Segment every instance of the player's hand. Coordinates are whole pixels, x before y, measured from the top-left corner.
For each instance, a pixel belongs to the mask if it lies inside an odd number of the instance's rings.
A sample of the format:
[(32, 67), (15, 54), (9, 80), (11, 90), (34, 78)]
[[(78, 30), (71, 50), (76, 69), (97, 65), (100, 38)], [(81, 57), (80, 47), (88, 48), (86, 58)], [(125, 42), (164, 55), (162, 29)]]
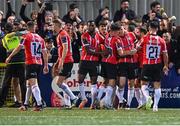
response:
[(52, 77), (53, 77), (57, 76), (59, 71), (58, 70), (58, 63), (56, 63), (53, 65), (52, 72)]
[(113, 51), (112, 48), (108, 47), (105, 46), (105, 49), (106, 55), (112, 55)]
[(8, 64), (10, 62), (11, 58), (9, 56), (7, 59), (6, 57), (5, 63)]
[(164, 74), (165, 74), (167, 77), (168, 73), (169, 70), (167, 66), (164, 66), (163, 69)]
[(58, 71), (61, 71), (63, 68), (63, 62), (61, 60), (58, 65)]
[(78, 16), (79, 12), (80, 13), (78, 8), (75, 8), (74, 11), (76, 16)]
[(133, 55), (138, 51), (136, 49), (132, 49), (130, 53), (132, 55)]
[(44, 65), (43, 72), (45, 74), (47, 74), (49, 71), (49, 69), (47, 65), (45, 67)]
[(41, 0), (37, 0), (37, 3), (40, 4), (43, 2)]

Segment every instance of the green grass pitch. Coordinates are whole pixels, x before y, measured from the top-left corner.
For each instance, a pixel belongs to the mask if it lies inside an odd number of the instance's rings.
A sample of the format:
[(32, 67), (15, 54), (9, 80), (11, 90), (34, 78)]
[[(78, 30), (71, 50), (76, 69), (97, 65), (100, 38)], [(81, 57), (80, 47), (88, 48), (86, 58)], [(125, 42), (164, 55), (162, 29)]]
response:
[(92, 110), (86, 109), (80, 110), (76, 108), (71, 110), (67, 110), (56, 108), (46, 108), (42, 111), (38, 112), (35, 112), (30, 109), (27, 111), (19, 111), (18, 109), (12, 108), (0, 108), (0, 125), (180, 125), (180, 109), (161, 109), (160, 108), (158, 112), (154, 112), (151, 110), (138, 110), (134, 109), (128, 110)]

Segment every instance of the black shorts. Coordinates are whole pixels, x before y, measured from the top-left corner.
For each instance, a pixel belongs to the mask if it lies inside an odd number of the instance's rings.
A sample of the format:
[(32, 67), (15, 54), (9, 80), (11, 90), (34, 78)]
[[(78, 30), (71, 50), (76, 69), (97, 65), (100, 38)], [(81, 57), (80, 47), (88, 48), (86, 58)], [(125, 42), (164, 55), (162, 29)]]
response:
[(142, 68), (139, 67), (138, 69), (137, 78), (140, 79), (141, 79)]
[(153, 82), (156, 81), (160, 81), (162, 76), (162, 64), (153, 64), (151, 65), (143, 65), (141, 77), (141, 80), (145, 81), (149, 81)]
[(99, 62), (93, 61), (80, 61), (79, 68), (79, 69), (78, 73), (86, 76), (87, 74), (88, 72), (90, 77), (98, 76), (99, 64)]
[(138, 78), (139, 72), (139, 67), (138, 63), (132, 63), (134, 64), (133, 67), (134, 65), (135, 78)]
[(33, 78), (38, 78), (39, 75), (41, 71), (42, 65), (36, 64), (29, 64), (31, 65), (26, 65), (26, 80)]
[(6, 71), (7, 73), (8, 71), (8, 74), (15, 78), (19, 78), (21, 76), (25, 76), (25, 64), (9, 64), (8, 66), (7, 64)]
[(116, 64), (112, 64), (103, 62), (101, 64), (101, 76), (108, 79), (116, 79), (117, 77), (117, 65)]
[(135, 73), (135, 69), (136, 67), (134, 63), (119, 63), (118, 66), (118, 76), (122, 77), (126, 77), (128, 79), (135, 79), (136, 78)]
[(71, 71), (73, 67), (73, 63), (64, 63), (63, 68), (63, 69), (59, 71), (59, 76), (63, 76), (67, 78), (71, 76)]

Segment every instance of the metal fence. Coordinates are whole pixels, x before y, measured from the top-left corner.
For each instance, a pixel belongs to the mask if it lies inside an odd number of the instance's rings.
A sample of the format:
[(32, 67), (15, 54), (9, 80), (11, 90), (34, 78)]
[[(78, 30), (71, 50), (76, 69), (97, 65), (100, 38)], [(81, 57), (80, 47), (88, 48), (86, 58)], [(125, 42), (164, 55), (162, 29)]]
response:
[[(119, 9), (121, 0), (50, 0), (53, 1), (53, 8), (58, 10), (60, 17), (61, 17), (67, 13), (69, 5), (70, 4), (74, 2), (77, 4), (80, 10), (82, 16), (84, 20), (88, 20), (93, 19), (98, 15), (98, 10), (103, 7), (108, 6), (109, 6), (110, 10), (110, 17), (112, 18), (116, 10)], [(161, 5), (165, 10), (169, 16), (175, 15), (177, 18), (177, 24), (180, 25), (180, 14), (179, 16), (180, 8), (180, 0), (157, 0), (158, 1), (162, 4)], [(154, 0), (130, 0), (130, 8), (134, 10), (135, 10), (136, 14), (140, 16), (143, 16), (149, 9), (150, 11), (150, 3), (154, 1), (156, 0)], [(15, 10), (17, 16), (19, 17), (19, 12), (21, 4), (21, 0), (11, 0), (11, 5), (12, 3), (13, 10)], [(38, 9), (38, 7), (36, 3), (31, 3), (27, 6), (26, 10), (26, 14), (30, 16), (30, 12), (34, 9)], [(7, 7), (6, 4), (5, 0), (0, 0), (0, 10), (6, 12)]]

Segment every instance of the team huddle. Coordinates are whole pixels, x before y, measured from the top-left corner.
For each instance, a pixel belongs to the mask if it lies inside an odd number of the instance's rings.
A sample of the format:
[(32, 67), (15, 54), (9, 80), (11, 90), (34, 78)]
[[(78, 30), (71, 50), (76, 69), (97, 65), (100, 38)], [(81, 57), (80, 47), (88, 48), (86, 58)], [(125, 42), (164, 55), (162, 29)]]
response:
[[(52, 72), (52, 76), (58, 80), (52, 81), (58, 89), (62, 89), (64, 94), (72, 101), (65, 107), (70, 108), (77, 106), (82, 110), (89, 103), (85, 89), (85, 81), (87, 74), (89, 74), (91, 83), (91, 109), (108, 109), (121, 108), (129, 110), (132, 106), (132, 100), (135, 96), (138, 102), (137, 109), (150, 109), (153, 102), (153, 111), (158, 111), (158, 105), (161, 95), (161, 86), (160, 81), (163, 74), (168, 75), (168, 66), (170, 69), (174, 65), (180, 74), (179, 61), (173, 61), (179, 58), (178, 42), (172, 39), (177, 39), (174, 34), (177, 33), (174, 28), (174, 18), (169, 18), (164, 10), (158, 1), (153, 1), (150, 6), (150, 11), (141, 18), (136, 15), (134, 10), (129, 9), (129, 0), (120, 0), (120, 10), (116, 11), (112, 20), (110, 16), (111, 11), (108, 6), (99, 9), (99, 13), (95, 20), (84, 21), (78, 7), (75, 3), (70, 4), (67, 14), (61, 17), (57, 14), (58, 10), (54, 10), (48, 5), (52, 3), (43, 2), (39, 0), (33, 2), (39, 4), (39, 11), (33, 10), (29, 19), (25, 13), (25, 9), (29, 4), (29, 0), (22, 0), (21, 4), (20, 13), (21, 20), (17, 20), (15, 15), (12, 13), (11, 0), (6, 0), (8, 11), (7, 18), (3, 19), (3, 12), (0, 10), (0, 25), (2, 45), (0, 45), (0, 51), (5, 51), (2, 55), (2, 61), (4, 64), (5, 58), (7, 64), (2, 84), (2, 88), (0, 92), (0, 107), (4, 106), (11, 82), (14, 87), (15, 106), (24, 111), (29, 109), (29, 100), (32, 95), (36, 103), (34, 110), (39, 111), (43, 109), (43, 101), (39, 87), (40, 75), (43, 67), (43, 73), (46, 74)], [(73, 63), (79, 63), (78, 74), (77, 79), (79, 83), (80, 99), (72, 92), (67, 83), (67, 78), (71, 77), (71, 71), (73, 67)], [(149, 94), (149, 85), (154, 86), (154, 92), (153, 101)], [(97, 84), (97, 79), (99, 76), (103, 77), (104, 83), (100, 85)], [(123, 98), (126, 96), (125, 87), (128, 86), (127, 98)]]
[[(103, 108), (110, 109), (114, 108), (114, 103), (113, 105), (115, 95), (117, 95), (119, 102), (118, 108), (130, 109), (132, 100), (135, 95), (139, 105), (138, 108), (144, 108), (149, 109), (153, 102), (153, 111), (158, 111), (158, 105), (161, 95), (161, 90), (160, 83), (162, 71), (166, 74), (168, 73), (168, 57), (165, 40), (157, 35), (159, 24), (155, 19), (149, 23), (149, 32), (144, 31), (137, 27), (133, 32), (128, 31), (120, 22), (112, 23), (109, 29), (107, 29), (107, 23), (103, 20), (99, 22), (98, 30), (96, 30), (95, 21), (87, 21), (87, 31), (81, 35), (82, 48), (78, 74), (79, 88), (82, 102), (79, 105), (80, 110), (84, 107), (88, 101), (85, 94), (84, 80), (87, 74), (89, 74), (91, 82), (91, 109), (98, 109)], [(44, 41), (35, 31), (36, 24), (30, 20), (27, 24), (27, 32), (21, 34), (22, 39), (20, 45), (15, 49), (13, 51), (6, 60), (6, 63), (9, 63), (13, 56), (17, 53), (24, 47), (25, 51), (26, 77), (27, 83), (27, 87), (24, 105), (19, 108), (24, 111), (28, 109), (29, 99), (32, 93), (36, 101), (37, 105), (35, 109), (37, 111), (42, 110), (42, 100), (40, 90), (39, 90), (37, 78), (43, 64), (43, 70), (44, 74), (49, 73), (48, 64), (48, 58)], [(71, 76), (71, 70), (73, 66), (73, 61), (70, 35), (64, 30), (62, 21), (58, 20), (53, 20), (54, 32), (58, 33), (57, 37), (58, 57), (57, 61), (54, 65), (52, 70), (53, 74), (58, 76), (56, 84), (69, 96), (72, 101), (71, 107), (76, 107), (78, 98), (75, 96), (66, 83), (66, 79)], [(148, 86), (149, 82), (153, 82), (155, 91), (154, 94), (154, 103), (152, 99), (149, 95)], [(97, 87), (97, 79), (100, 74), (104, 79), (104, 84)], [(124, 97), (124, 90), (126, 83), (128, 80), (128, 88), (127, 103)], [(100, 104), (104, 91), (105, 93), (102, 105)], [(99, 74), (98, 69), (99, 65), (101, 65), (101, 71)], [(12, 33), (15, 35), (19, 35), (19, 33)]]

